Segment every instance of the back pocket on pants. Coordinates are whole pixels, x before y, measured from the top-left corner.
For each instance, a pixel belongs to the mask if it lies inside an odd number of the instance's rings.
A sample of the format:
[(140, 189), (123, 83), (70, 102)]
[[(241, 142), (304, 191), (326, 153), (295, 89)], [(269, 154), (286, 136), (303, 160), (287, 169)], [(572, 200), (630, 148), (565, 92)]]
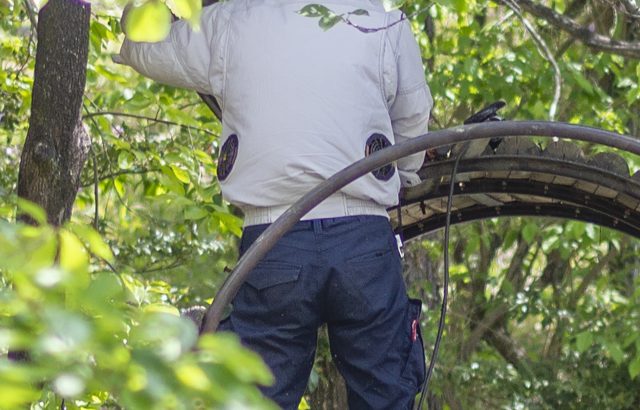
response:
[(290, 310), (294, 307), (300, 298), (298, 286), (297, 286), (302, 268), (302, 266), (283, 262), (269, 261), (263, 261), (258, 264), (250, 274), (245, 285), (241, 290), (239, 295), (242, 302), (252, 305), (252, 309), (256, 309), (266, 312), (279, 313)]

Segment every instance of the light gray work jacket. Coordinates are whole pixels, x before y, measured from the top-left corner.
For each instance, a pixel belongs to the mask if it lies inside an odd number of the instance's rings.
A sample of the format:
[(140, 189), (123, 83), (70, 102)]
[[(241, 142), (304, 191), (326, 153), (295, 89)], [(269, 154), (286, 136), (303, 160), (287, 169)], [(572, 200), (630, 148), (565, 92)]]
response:
[[(398, 11), (386, 13), (379, 1), (357, 0), (312, 1), (306, 0), (231, 0), (203, 8), (199, 32), (195, 31), (184, 21), (173, 22), (170, 34), (164, 41), (156, 43), (124, 42), (120, 54), (124, 62), (142, 74), (163, 83), (214, 95), (222, 106), (223, 133), (217, 173), (224, 197), (245, 211), (245, 225), (271, 223), (294, 202), (319, 183), (371, 152), (388, 145), (424, 134), (433, 102), (425, 78), (420, 51), (409, 24)], [(305, 219), (367, 214), (387, 215), (385, 208), (397, 204), (399, 187), (419, 182), (415, 172), (422, 163), (425, 154), (419, 153), (354, 181), (306, 215)], [(303, 16), (297, 12), (310, 3), (318, 3), (347, 18), (352, 25), (342, 21), (326, 32), (318, 26), (318, 19)], [(367, 10), (362, 15), (346, 14), (357, 9)]]

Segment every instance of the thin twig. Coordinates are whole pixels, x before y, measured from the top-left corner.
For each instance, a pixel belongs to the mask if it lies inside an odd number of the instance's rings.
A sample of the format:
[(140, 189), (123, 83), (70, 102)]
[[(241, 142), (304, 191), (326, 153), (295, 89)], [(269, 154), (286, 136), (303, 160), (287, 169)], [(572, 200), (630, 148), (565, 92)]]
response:
[(363, 33), (373, 33), (390, 28), (400, 23), (408, 18), (404, 13), (402, 13), (400, 19), (397, 20), (386, 26), (381, 27), (371, 28), (364, 27), (354, 23), (350, 20), (348, 15), (345, 17), (340, 16), (343, 22), (352, 27)]
[(185, 264), (185, 261), (181, 258), (177, 258), (172, 262), (168, 264), (151, 267), (147, 268), (149, 269), (135, 271), (137, 272), (135, 273), (142, 274), (143, 274), (155, 272), (167, 270), (171, 269), (176, 268)]
[[(630, 0), (620, 0), (620, 3), (622, 3), (622, 8), (618, 8), (625, 14), (632, 18), (640, 18), (640, 7)], [(615, 2), (607, 1), (612, 7), (616, 7)]]
[(339, 16), (343, 22), (361, 32), (366, 33), (374, 33), (379, 31), (388, 29), (402, 22), (402, 21), (410, 19), (426, 11), (432, 7), (436, 3), (431, 3), (426, 6), (422, 8), (411, 14), (407, 15), (403, 12), (401, 12), (401, 18), (393, 22), (386, 26), (373, 28), (369, 28), (361, 26), (352, 22), (349, 17), (355, 13), (351, 12), (346, 13), (346, 17), (343, 17), (343, 15), (339, 15)]
[(36, 15), (38, 8), (33, 1), (34, 0), (23, 0), (24, 6), (32, 26), (32, 30), (37, 34), (37, 19)]
[(26, 67), (27, 66), (32, 55), (31, 54), (31, 46), (33, 42), (33, 40), (35, 36), (34, 31), (31, 31), (30, 33), (28, 42), (26, 48), (26, 55), (24, 59), (21, 63), (19, 68), (18, 69), (14, 74), (14, 75), (17, 80), (21, 76), (23, 71)]
[(560, 98), (561, 98), (562, 78), (559, 66), (555, 58), (544, 40), (537, 32), (533, 26), (522, 14), (519, 6), (510, 0), (502, 0), (504, 4), (512, 10), (519, 18), (533, 39), (541, 56), (547, 59), (554, 69), (554, 81), (555, 87), (553, 100), (549, 109), (549, 120), (552, 121), (555, 119)]
[[(160, 169), (154, 169), (141, 168), (139, 169), (132, 169), (116, 171), (108, 174), (99, 176), (97, 179), (98, 182), (108, 179), (114, 178), (121, 175), (129, 175), (144, 174), (152, 172), (156, 172)], [(81, 185), (82, 188), (85, 188), (95, 184), (96, 178), (94, 175), (94, 181), (86, 183)]]
[[(82, 104), (86, 113), (82, 118), (89, 118), (96, 127), (100, 134), (102, 147), (105, 155), (110, 173), (109, 175), (113, 180), (119, 174), (133, 173), (131, 172), (126, 172), (114, 171), (111, 160), (109, 156), (108, 151), (105, 145), (105, 140), (94, 117), (97, 116), (98, 112), (89, 113), (86, 104)], [(157, 223), (157, 219), (148, 214), (144, 214), (141, 212), (137, 212), (130, 208), (118, 192), (116, 188), (108, 192), (115, 192), (116, 197), (123, 207), (133, 214), (141, 215)], [(99, 108), (94, 102), (85, 95), (85, 97), (95, 108)], [(133, 116), (133, 114), (125, 114), (125, 116)], [(105, 213), (108, 207), (105, 204)], [(144, 119), (154, 120), (146, 117), (145, 116)], [(108, 114), (103, 113), (104, 115)]]
[(531, 0), (511, 0), (512, 2), (533, 15), (544, 20), (551, 25), (567, 33), (587, 46), (596, 50), (628, 57), (635, 59), (640, 59), (640, 42), (636, 41), (617, 40), (600, 34), (589, 27), (582, 26), (574, 20), (564, 15), (558, 13), (553, 9)]
[(82, 118), (90, 118), (98, 116), (109, 116), (107, 115), (115, 116), (132, 118), (146, 120), (167, 125), (177, 126), (202, 132), (217, 137), (218, 135), (208, 130), (198, 127), (161, 119), (146, 116), (135, 114), (119, 112), (109, 111), (102, 111), (100, 112), (93, 112), (85, 114)]
[(99, 190), (98, 179), (97, 160), (95, 152), (93, 149), (93, 143), (90, 147), (90, 152), (92, 157), (93, 169), (94, 200), (95, 206), (93, 226), (95, 230), (98, 231), (99, 209)]

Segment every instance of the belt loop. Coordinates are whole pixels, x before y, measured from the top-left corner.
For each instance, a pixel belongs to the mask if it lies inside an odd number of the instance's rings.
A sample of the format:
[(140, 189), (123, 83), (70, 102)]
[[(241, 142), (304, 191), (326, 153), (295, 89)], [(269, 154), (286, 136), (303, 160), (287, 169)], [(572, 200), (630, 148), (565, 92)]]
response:
[(322, 232), (323, 231), (322, 224), (322, 220), (318, 219), (313, 219), (312, 222), (313, 230), (315, 234), (318, 234)]
[(342, 200), (343, 210), (343, 215), (348, 216), (346, 215), (350, 215), (349, 211), (350, 212), (348, 204), (348, 199), (346, 195), (342, 192), (340, 192), (340, 196)]

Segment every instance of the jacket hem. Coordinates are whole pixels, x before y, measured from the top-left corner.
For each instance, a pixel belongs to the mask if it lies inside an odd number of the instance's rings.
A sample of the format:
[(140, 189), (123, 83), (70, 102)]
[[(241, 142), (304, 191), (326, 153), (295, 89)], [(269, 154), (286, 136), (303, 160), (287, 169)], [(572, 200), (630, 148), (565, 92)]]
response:
[[(301, 220), (332, 218), (347, 216), (368, 215), (377, 215), (389, 218), (386, 207), (371, 200), (367, 200), (355, 198), (342, 193), (332, 195), (302, 217)], [(292, 204), (284, 205), (268, 207), (256, 207), (246, 206), (240, 207), (244, 214), (244, 227), (248, 226), (273, 223), (279, 217), (288, 209)]]

